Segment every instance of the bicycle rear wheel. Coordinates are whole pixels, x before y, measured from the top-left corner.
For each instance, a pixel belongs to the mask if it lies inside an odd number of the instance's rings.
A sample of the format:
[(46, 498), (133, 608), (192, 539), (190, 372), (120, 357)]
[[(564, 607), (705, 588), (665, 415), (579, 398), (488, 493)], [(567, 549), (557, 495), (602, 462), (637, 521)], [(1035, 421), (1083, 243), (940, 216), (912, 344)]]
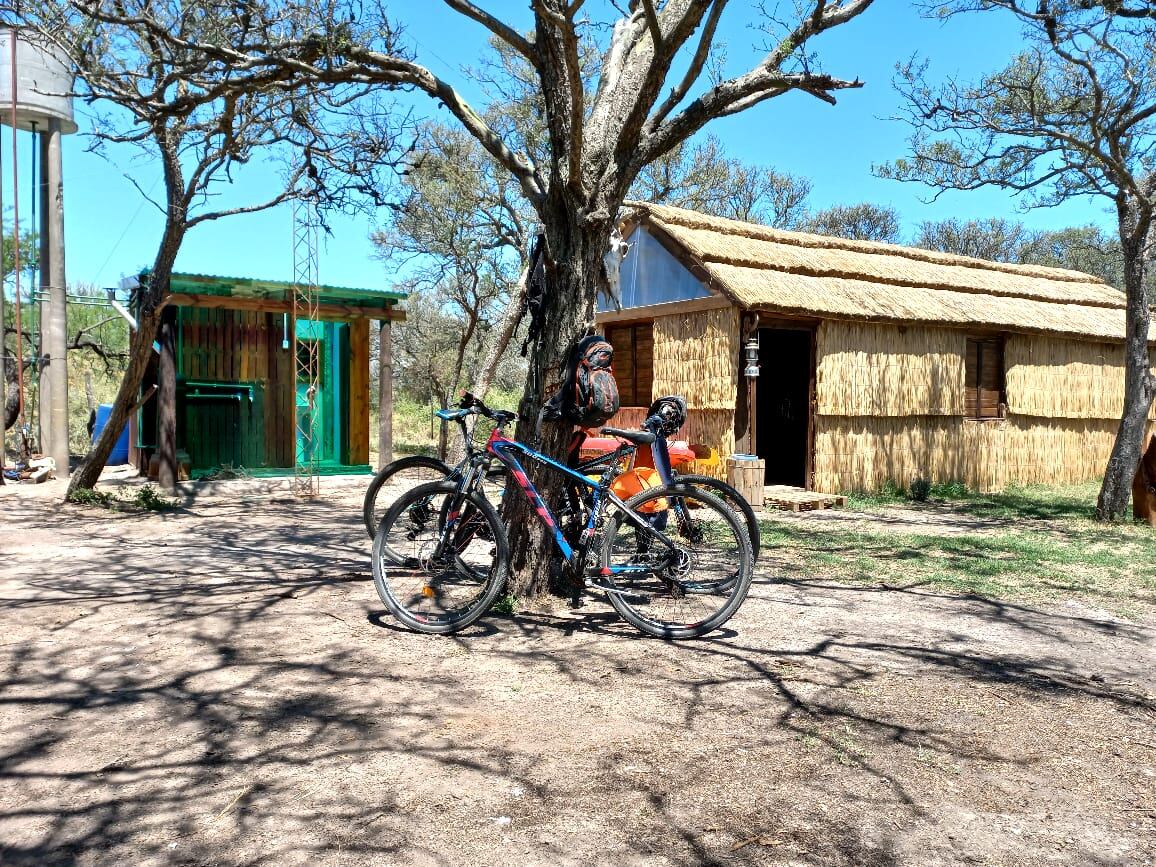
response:
[(624, 619), (647, 634), (672, 639), (700, 637), (718, 628), (733, 616), (747, 595), (753, 576), (753, 562), (747, 530), (728, 506), (702, 489), (678, 484), (642, 491), (626, 502), (627, 508), (650, 525), (646, 529), (638, 527), (625, 512), (618, 511), (606, 523), (601, 560), (605, 578), (614, 585), (608, 592), (609, 601)]
[(421, 485), (401, 495), (385, 513), (374, 539), (372, 561), (374, 584), (380, 598), (398, 620), (415, 631), (442, 634), (458, 631), (483, 616), (505, 586), (509, 557), (505, 530), (493, 506), (480, 493), (462, 494), (453, 482), (444, 481)]
[(757, 562), (761, 545), (761, 533), (759, 523), (752, 506), (739, 491), (730, 484), (710, 476), (697, 474), (679, 474), (673, 481), (678, 484), (685, 484), (705, 489), (733, 510), (746, 527), (751, 544), (753, 561)]
[(369, 537), (373, 538), (384, 514), (398, 497), (420, 484), (443, 480), (451, 474), (451, 468), (441, 460), (429, 456), (415, 455), (392, 461), (375, 474), (366, 492), (363, 502), (363, 518)]

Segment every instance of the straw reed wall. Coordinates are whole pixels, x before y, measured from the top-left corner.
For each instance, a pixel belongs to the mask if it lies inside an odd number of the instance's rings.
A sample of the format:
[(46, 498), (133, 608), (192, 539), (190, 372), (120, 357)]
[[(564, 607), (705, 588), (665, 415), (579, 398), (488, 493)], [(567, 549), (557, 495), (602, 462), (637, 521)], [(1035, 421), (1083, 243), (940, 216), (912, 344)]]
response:
[(955, 417), (895, 418), (819, 416), (816, 421), (815, 462), (815, 488), (827, 491), (876, 489), (890, 479), (905, 485), (918, 476), (937, 482), (960, 481), (977, 490), (998, 490), (1010, 484), (1061, 484), (1088, 481), (1102, 474), (1113, 444), (1118, 422), (1107, 419), (1052, 419), (1018, 416), (999, 422), (974, 422)]
[[(1006, 385), (1009, 412), (1040, 417), (1119, 419), (1123, 408), (1124, 394), (1124, 354), (1122, 345), (1086, 342), (1034, 335), (1008, 335), (1005, 345)], [(1156, 419), (1156, 405), (1150, 417)]]
[(817, 366), (816, 387), (817, 413), (825, 415), (854, 416), (961, 415), (965, 412), (965, 376), (964, 355), (966, 335), (961, 331), (913, 326), (902, 327), (828, 320), (821, 323), (817, 330), (816, 341)]
[(654, 321), (653, 340), (653, 398), (673, 393), (686, 396), (689, 406), (699, 409), (725, 409), (733, 411), (736, 399), (739, 357), (739, 313), (736, 307), (657, 317)]
[(717, 450), (718, 462), (696, 461), (681, 468), (684, 473), (702, 473), (725, 481), (726, 475), (725, 458), (733, 454), (735, 450), (734, 423), (734, 409), (721, 410), (717, 409), (689, 409), (687, 422), (677, 435), (678, 439), (685, 440), (689, 443), (706, 445)]

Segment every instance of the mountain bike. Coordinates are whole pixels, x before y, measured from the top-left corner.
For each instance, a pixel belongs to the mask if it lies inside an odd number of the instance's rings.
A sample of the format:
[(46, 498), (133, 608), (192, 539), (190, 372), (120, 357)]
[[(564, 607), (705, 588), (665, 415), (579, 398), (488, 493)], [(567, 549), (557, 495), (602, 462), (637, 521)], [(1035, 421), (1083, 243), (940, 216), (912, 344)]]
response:
[[(427, 483), (402, 494), (388, 509), (375, 533), (372, 562), (375, 587), (381, 599), (400, 622), (417, 631), (443, 634), (458, 631), (481, 617), (501, 594), (508, 576), (510, 553), (505, 529), (495, 507), (481, 489), (483, 476), (495, 461), (505, 467), (514, 487), (521, 489), (548, 530), (565, 568), (589, 590), (602, 593), (623, 618), (644, 633), (665, 638), (695, 638), (717, 629), (735, 613), (747, 595), (754, 573), (748, 532), (730, 508), (704, 490), (677, 484), (646, 489), (624, 501), (610, 487), (623, 470), (622, 460), (609, 460), (597, 481), (505, 435), (503, 428), (517, 417), (512, 413), (492, 410), (467, 393), (459, 410), (447, 411), (461, 418), (477, 413), (497, 423), (484, 450), (473, 453), (459, 479)], [(589, 513), (578, 537), (569, 539), (525, 471), (522, 461), (531, 462), (591, 490)], [(655, 440), (653, 433), (603, 428), (603, 432), (624, 442), (613, 454), (620, 459)]]
[[(363, 519), (368, 535), (373, 538), (384, 514), (398, 497), (420, 484), (446, 479), (457, 482), (474, 456), (483, 453), (475, 445), (465, 421), (466, 416), (458, 409), (439, 409), (434, 414), (444, 421), (458, 423), (465, 449), (464, 459), (453, 467), (434, 457), (421, 455), (404, 457), (387, 464), (372, 479), (363, 500)], [(746, 527), (751, 545), (753, 558), (757, 561), (761, 543), (759, 523), (750, 503), (732, 486), (711, 476), (680, 473), (673, 469), (668, 449), (668, 438), (685, 422), (685, 414), (673, 423), (656, 412), (643, 421), (642, 429), (654, 434), (656, 439), (650, 445), (653, 463), (663, 483), (667, 485), (678, 483), (704, 488), (734, 510)], [(576, 457), (580, 438), (572, 448), (571, 468), (585, 475), (603, 472), (607, 463), (619, 460), (622, 455), (608, 454), (580, 463)], [(587, 499), (588, 490), (582, 486), (571, 486), (567, 507), (570, 512), (580, 511), (580, 500)], [(489, 471), (489, 480), (500, 488), (505, 485), (504, 468)]]

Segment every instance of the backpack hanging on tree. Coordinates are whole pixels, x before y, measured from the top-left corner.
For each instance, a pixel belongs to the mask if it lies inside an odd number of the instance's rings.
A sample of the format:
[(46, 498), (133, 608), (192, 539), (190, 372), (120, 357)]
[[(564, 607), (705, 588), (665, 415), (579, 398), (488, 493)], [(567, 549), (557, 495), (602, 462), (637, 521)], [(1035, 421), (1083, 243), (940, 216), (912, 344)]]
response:
[(596, 427), (606, 423), (620, 408), (620, 398), (612, 367), (613, 347), (601, 334), (583, 337), (571, 351), (562, 384), (544, 408), (544, 418), (549, 419), (563, 418), (580, 427)]

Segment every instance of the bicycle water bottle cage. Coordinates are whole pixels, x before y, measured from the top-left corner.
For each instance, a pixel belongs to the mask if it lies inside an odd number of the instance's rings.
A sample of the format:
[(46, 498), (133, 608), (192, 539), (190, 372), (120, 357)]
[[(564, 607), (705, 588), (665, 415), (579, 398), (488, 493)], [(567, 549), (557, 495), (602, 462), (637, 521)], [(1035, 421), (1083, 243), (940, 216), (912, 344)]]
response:
[(435, 415), (439, 418), (448, 421), (460, 419), (470, 414), (466, 409), (440, 409), (435, 412)]

